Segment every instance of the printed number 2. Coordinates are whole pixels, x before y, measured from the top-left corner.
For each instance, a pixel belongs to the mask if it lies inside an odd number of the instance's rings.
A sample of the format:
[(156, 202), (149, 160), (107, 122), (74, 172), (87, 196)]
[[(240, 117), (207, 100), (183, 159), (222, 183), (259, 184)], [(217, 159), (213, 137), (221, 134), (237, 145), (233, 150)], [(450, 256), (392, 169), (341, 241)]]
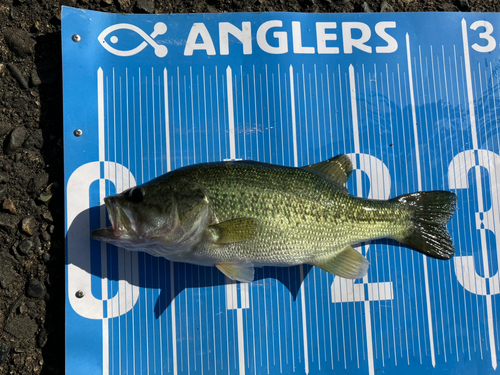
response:
[[(392, 282), (384, 282), (370, 283), (364, 278), (362, 283), (354, 283), (354, 280), (335, 277), (331, 287), (332, 303), (345, 302), (393, 300), (393, 286)], [(391, 179), (389, 171), (386, 165), (379, 159), (367, 154), (359, 154), (359, 165), (357, 165), (356, 154), (349, 154), (354, 166), (358, 191), (362, 190), (361, 173), (365, 172), (369, 179), (370, 187), (368, 199), (388, 199), (390, 195), (391, 185)], [(368, 252), (369, 245), (365, 245), (366, 252)]]
[(479, 33), (479, 37), (487, 41), (487, 43), (484, 47), (476, 43), (471, 46), (475, 51), (484, 53), (493, 51), (496, 47), (496, 43), (495, 39), (491, 35), (492, 31), (493, 33), (493, 28), (492, 24), (484, 20), (480, 20), (482, 21), (477, 21), (472, 24), (470, 28), (475, 31), (480, 27), (484, 27), (486, 31)]

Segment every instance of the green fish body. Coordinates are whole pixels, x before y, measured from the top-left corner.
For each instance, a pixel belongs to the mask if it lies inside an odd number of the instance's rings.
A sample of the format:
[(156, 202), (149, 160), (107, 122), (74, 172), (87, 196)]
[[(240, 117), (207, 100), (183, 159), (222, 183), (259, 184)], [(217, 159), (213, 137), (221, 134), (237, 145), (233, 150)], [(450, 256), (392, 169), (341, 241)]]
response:
[(207, 266), (215, 266), (231, 279), (246, 282), (253, 281), (255, 266), (290, 266), (304, 264), (317, 266), (333, 274), (347, 278), (359, 278), (365, 276), (369, 264), (365, 257), (351, 247), (352, 244), (382, 238), (393, 239), (434, 258), (449, 259), (454, 255), (454, 247), (446, 227), (456, 208), (456, 194), (443, 191), (423, 192), (405, 195), (387, 201), (367, 200), (350, 195), (344, 185), (353, 170), (348, 156), (340, 155), (324, 162), (301, 168), (294, 168), (249, 161), (234, 161), (200, 164), (177, 169), (140, 186), (132, 188), (105, 200), (112, 227), (93, 231), (93, 237), (133, 251), (143, 251), (172, 260)]

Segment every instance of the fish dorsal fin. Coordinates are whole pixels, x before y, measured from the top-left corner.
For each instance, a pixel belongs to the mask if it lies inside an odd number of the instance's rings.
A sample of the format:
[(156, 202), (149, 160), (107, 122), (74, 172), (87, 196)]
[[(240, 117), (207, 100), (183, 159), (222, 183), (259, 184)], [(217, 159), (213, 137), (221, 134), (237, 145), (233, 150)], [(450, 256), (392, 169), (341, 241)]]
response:
[(342, 251), (338, 251), (329, 259), (325, 261), (312, 264), (330, 273), (344, 278), (353, 279), (362, 278), (367, 272), (369, 266), (369, 262), (365, 257), (350, 246), (345, 247)]
[(344, 154), (341, 154), (327, 160), (314, 164), (303, 167), (302, 168), (307, 170), (311, 170), (319, 173), (324, 175), (338, 185), (343, 187), (348, 180), (353, 170), (352, 162), (348, 156)]
[(214, 239), (214, 244), (227, 244), (234, 243), (250, 239), (255, 235), (258, 223), (258, 219), (248, 218), (238, 218), (211, 225), (207, 228), (211, 233)]
[(217, 264), (214, 265), (225, 275), (229, 278), (240, 282), (247, 283), (252, 282), (254, 278), (254, 265), (250, 262), (244, 262), (246, 263), (232, 264), (227, 263)]

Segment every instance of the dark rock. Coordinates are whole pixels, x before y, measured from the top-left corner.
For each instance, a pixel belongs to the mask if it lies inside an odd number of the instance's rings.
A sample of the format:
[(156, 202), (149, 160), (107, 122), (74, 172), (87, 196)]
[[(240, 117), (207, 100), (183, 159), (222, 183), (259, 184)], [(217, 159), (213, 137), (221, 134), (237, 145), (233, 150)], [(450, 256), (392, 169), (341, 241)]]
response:
[(9, 28), (4, 31), (4, 37), (7, 44), (11, 50), (21, 57), (25, 57), (32, 54), (34, 50), (36, 42), (32, 39), (30, 34), (25, 31), (21, 29), (13, 28)]
[(0, 122), (0, 136), (3, 136), (9, 133), (12, 128), (12, 125), (9, 123), (4, 122)]
[(46, 231), (44, 231), (46, 230), (42, 231), (42, 237), (45, 242), (47, 242), (51, 240), (51, 238), (50, 234)]
[(29, 149), (34, 148), (41, 149), (43, 145), (43, 136), (42, 131), (41, 129), (37, 129), (27, 138), (23, 145), (24, 149)]
[(16, 316), (7, 322), (4, 329), (6, 332), (21, 340), (28, 340), (34, 338), (35, 335), (38, 328), (36, 322), (27, 316), (21, 316)]
[(5, 198), (6, 189), (5, 186), (1, 185), (3, 186), (0, 186), (0, 200)]
[(0, 366), (2, 365), (10, 349), (10, 348), (6, 343), (2, 342), (1, 344), (0, 342)]
[(130, 11), (132, 8), (132, 1), (130, 0), (117, 0), (117, 2), (121, 11)]
[(315, 4), (315, 0), (299, 0), (299, 4), (303, 7), (305, 7), (314, 6)]
[(30, 76), (32, 85), (35, 87), (39, 86), (42, 82), (40, 78), (36, 69), (33, 69)]
[(438, 5), (438, 9), (441, 11), (448, 12), (458, 12), (459, 10), (456, 6), (450, 3), (446, 3)]
[(26, 89), (29, 87), (27, 82), (26, 80), (19, 69), (18, 70), (17, 66), (11, 63), (10, 62), (7, 66), (11, 72), (14, 77), (18, 82), (22, 88)]
[(18, 247), (19, 250), (22, 254), (27, 255), (32, 252), (33, 247), (34, 245), (33, 241), (29, 240), (25, 240), (21, 242)]
[(30, 199), (29, 202), (29, 208), (30, 206), (31, 210), (36, 211), (38, 210), (38, 207), (36, 203), (33, 199)]
[(154, 12), (154, 0), (137, 0), (135, 7), (139, 12), (152, 13)]
[(6, 231), (7, 233), (12, 234), (16, 228), (19, 222), (19, 218), (10, 214), (6, 213), (0, 213), (0, 228)]
[(43, 253), (42, 258), (45, 263), (47, 263), (51, 261), (51, 257), (49, 253)]
[(8, 211), (12, 213), (12, 214), (16, 214), (17, 212), (13, 202), (9, 199), (5, 199), (3, 203), (3, 209)]
[(19, 149), (22, 145), (27, 137), (27, 133), (26, 129), (22, 126), (18, 126), (11, 132), (9, 138), (7, 139), (7, 143), (5, 149), (6, 153), (10, 153), (15, 151)]
[(41, 242), (39, 236), (34, 236), (33, 239), (33, 250), (36, 251), (40, 251), (42, 247), (41, 244)]
[(49, 178), (49, 174), (45, 172), (41, 172), (35, 176), (31, 179), (28, 185), (28, 192), (33, 193), (39, 192), (42, 189), (47, 186)]
[(42, 328), (38, 336), (38, 345), (41, 349), (42, 348), (46, 345), (48, 337), (48, 336), (47, 332), (45, 328)]
[(394, 12), (394, 8), (386, 1), (383, 1), (381, 5), (380, 13), (381, 12)]
[(18, 281), (19, 276), (14, 270), (14, 266), (16, 262), (14, 258), (10, 254), (6, 253), (0, 253), (0, 286), (3, 290), (9, 287), (9, 286)]
[(46, 292), (46, 288), (45, 287), (40, 281), (36, 279), (32, 279), (28, 285), (27, 294), (31, 297), (39, 299), (43, 298)]
[(27, 234), (31, 236), (33, 235), (37, 224), (34, 218), (32, 217), (27, 217), (22, 220), (21, 229)]
[(470, 6), (468, 0), (458, 0), (458, 4), (461, 10), (464, 11), (468, 11), (470, 10)]

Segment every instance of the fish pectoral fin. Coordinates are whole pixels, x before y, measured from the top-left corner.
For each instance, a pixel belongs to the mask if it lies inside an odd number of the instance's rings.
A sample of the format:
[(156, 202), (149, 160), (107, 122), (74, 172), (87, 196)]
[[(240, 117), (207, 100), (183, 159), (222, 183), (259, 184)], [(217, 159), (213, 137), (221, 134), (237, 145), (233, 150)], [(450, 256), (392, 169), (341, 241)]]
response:
[(211, 233), (214, 239), (214, 244), (229, 244), (251, 239), (255, 234), (258, 223), (258, 219), (248, 218), (238, 218), (211, 225), (207, 228)]
[(348, 180), (353, 170), (352, 162), (348, 156), (341, 154), (327, 160), (314, 164), (302, 167), (302, 169), (311, 170), (315, 171), (324, 175), (329, 179), (338, 185), (343, 187)]
[(350, 246), (347, 246), (346, 248), (335, 253), (331, 258), (324, 262), (312, 264), (330, 273), (344, 278), (353, 279), (362, 278), (367, 272), (369, 265), (368, 260), (360, 253)]
[(235, 263), (229, 264), (230, 263), (215, 264), (216, 267), (225, 275), (230, 279), (245, 283), (249, 283), (253, 281), (254, 277), (254, 268), (253, 263), (249, 262), (244, 262), (246, 263), (234, 264)]

